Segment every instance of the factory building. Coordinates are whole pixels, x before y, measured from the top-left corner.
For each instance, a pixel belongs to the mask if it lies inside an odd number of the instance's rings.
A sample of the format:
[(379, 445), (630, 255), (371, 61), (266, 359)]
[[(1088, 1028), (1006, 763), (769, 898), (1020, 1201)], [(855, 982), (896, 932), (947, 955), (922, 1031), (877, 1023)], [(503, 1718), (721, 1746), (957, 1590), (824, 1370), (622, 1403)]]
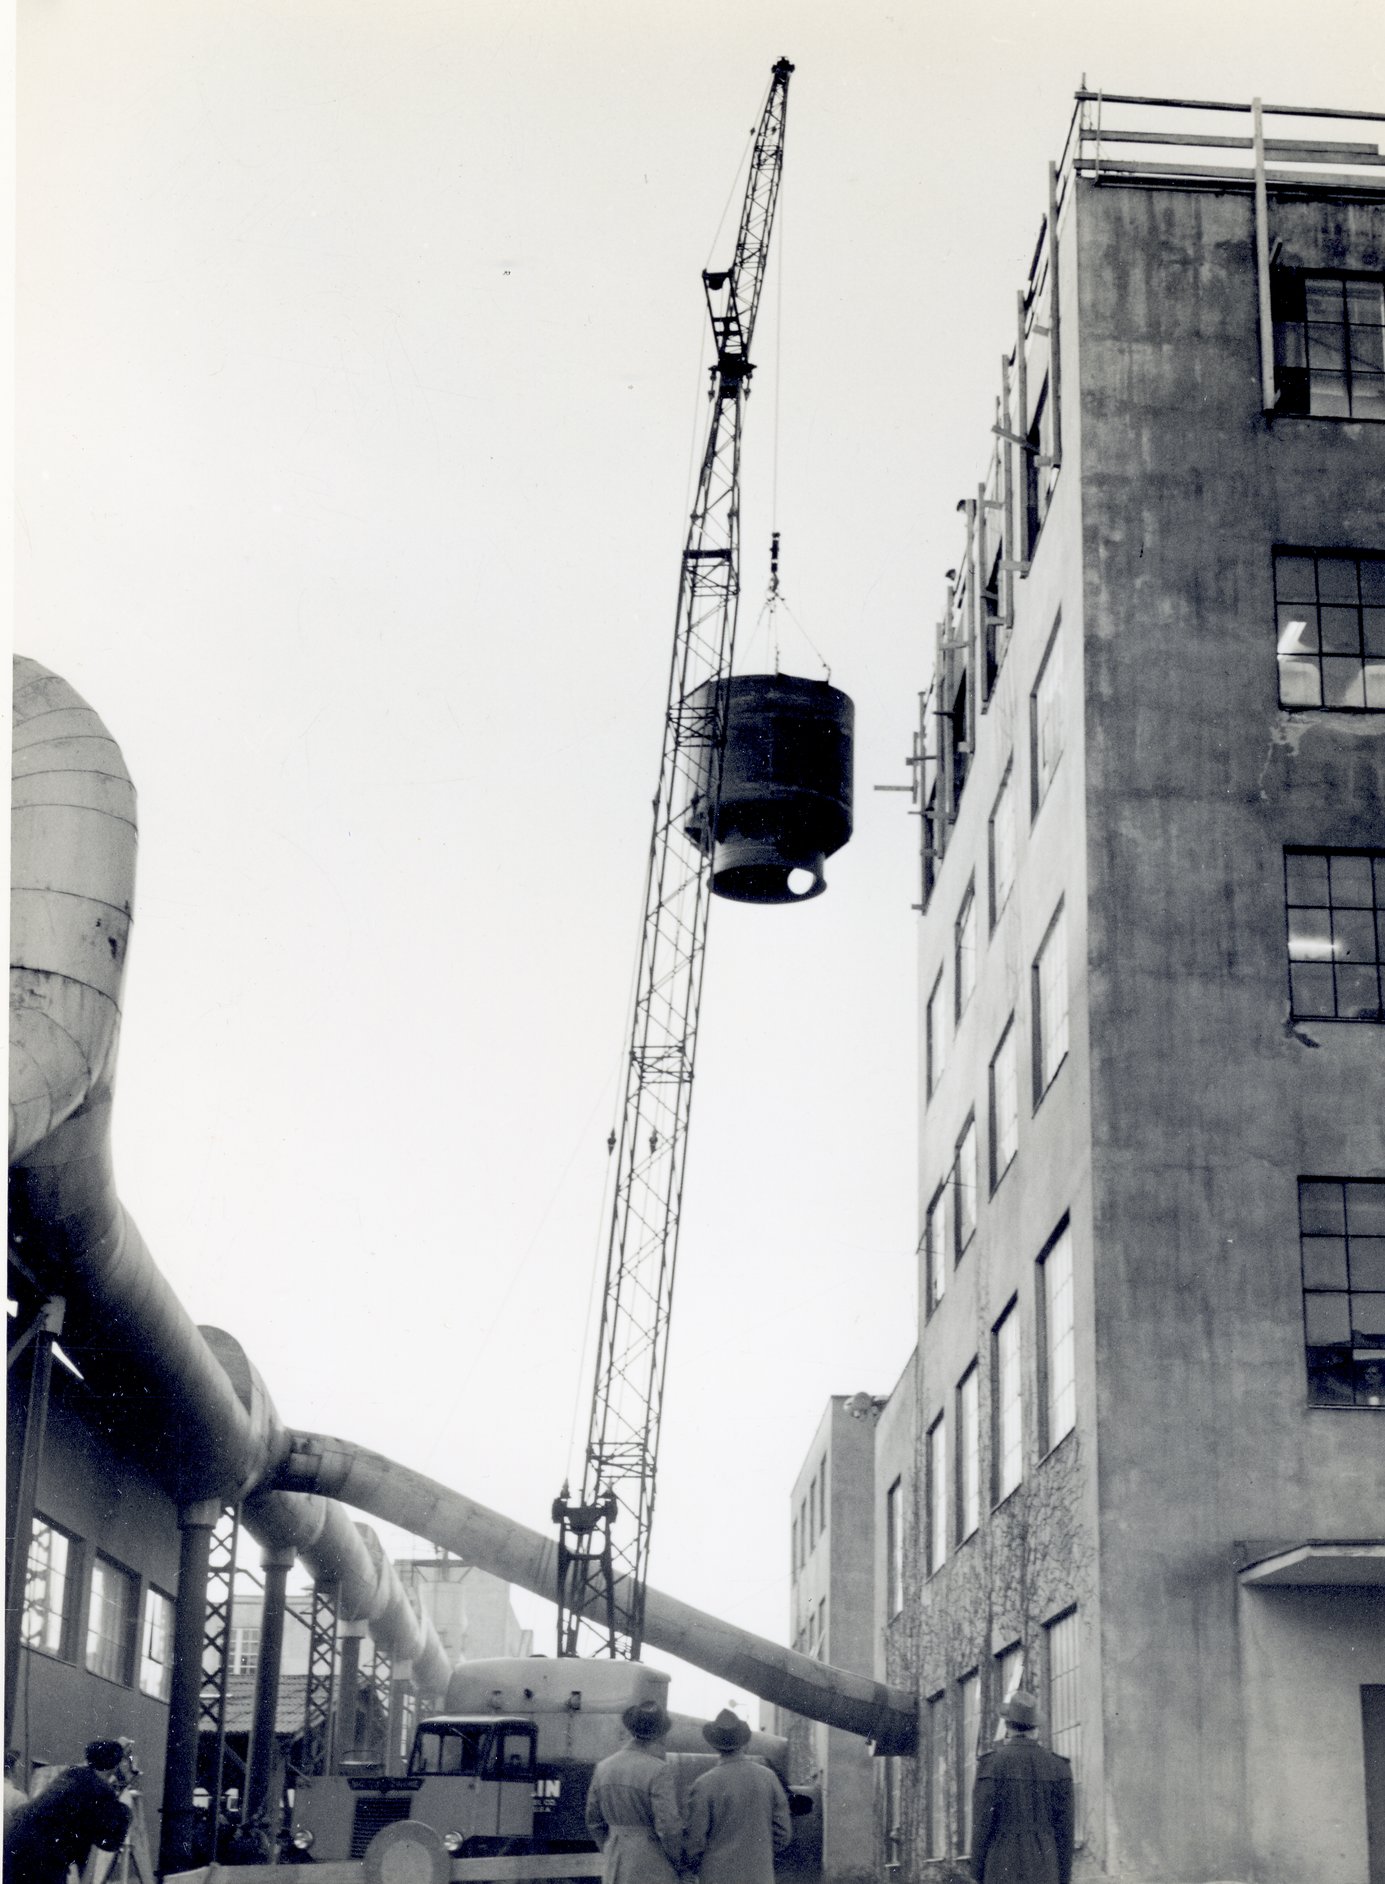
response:
[(972, 1780), (1005, 1693), (1021, 1682), (1041, 1698), (1043, 1739), (1074, 1762), (1081, 1878), (1364, 1884), (1385, 1878), (1385, 343), (1385, 186), (1376, 125), (1082, 95), (1049, 202), (946, 594), (916, 753), (922, 859), (918, 1350), (902, 1395), (876, 1422), (877, 1671), (915, 1687), (922, 1711), (918, 1758), (878, 1764), (877, 1849), (891, 1876), (926, 1878), (969, 1850)]

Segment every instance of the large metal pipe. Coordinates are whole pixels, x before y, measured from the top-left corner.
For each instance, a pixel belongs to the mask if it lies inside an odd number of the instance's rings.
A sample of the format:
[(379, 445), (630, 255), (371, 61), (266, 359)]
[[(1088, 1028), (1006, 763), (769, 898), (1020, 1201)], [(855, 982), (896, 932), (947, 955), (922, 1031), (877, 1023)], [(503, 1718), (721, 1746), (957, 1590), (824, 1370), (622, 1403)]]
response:
[[(289, 1452), (273, 1477), (280, 1487), (326, 1494), (451, 1550), (467, 1562), (551, 1600), (556, 1587), (556, 1541), (522, 1525), (368, 1449), (328, 1436), (296, 1432), (289, 1434)], [(800, 1715), (868, 1737), (883, 1754), (914, 1751), (918, 1732), (915, 1696), (787, 1649), (651, 1589), (646, 1593), (645, 1642)]]
[[(11, 1009), (11, 1233), (39, 1281), (67, 1295), (70, 1307), (64, 1340), (96, 1388), (111, 1400), (157, 1475), (183, 1505), (269, 1487), (334, 1497), (448, 1547), (480, 1567), (549, 1598), (555, 1587), (554, 1542), (365, 1449), (300, 1434), (282, 1466), (285, 1438), (267, 1392), (232, 1338), (193, 1326), (114, 1192), (109, 1129), (124, 961), (131, 920), (135, 842), (134, 791), (117, 747), (93, 712), (63, 680), (23, 657), (16, 660)], [(872, 1737), (881, 1751), (905, 1751), (915, 1743), (914, 1697), (802, 1656), (651, 1590), (647, 1597), (646, 1640), (801, 1715)], [(363, 1570), (338, 1519), (325, 1515), (302, 1552), (318, 1551), (324, 1571), (352, 1560), (377, 1641), (415, 1666), (421, 1687), (445, 1686), (446, 1664), (408, 1653), (412, 1608), (378, 1571)], [(294, 1525), (312, 1530), (318, 1516), (294, 1498), (279, 1506), (256, 1495), (248, 1519), (260, 1542), (288, 1545)]]

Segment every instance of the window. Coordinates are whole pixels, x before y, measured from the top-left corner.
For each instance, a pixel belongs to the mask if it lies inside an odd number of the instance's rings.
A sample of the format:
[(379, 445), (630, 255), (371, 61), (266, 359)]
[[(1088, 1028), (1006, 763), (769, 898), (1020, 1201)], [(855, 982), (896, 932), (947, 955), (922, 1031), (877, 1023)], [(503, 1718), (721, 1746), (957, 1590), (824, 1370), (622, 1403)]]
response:
[(990, 897), (990, 926), (993, 931), (1008, 900), (1014, 882), (1016, 850), (1013, 779), (1013, 758), (1008, 764), (989, 820), (988, 837), (988, 866)]
[(810, 1543), (807, 1526), (807, 1503), (806, 1499), (800, 1502), (799, 1517), (799, 1533), (801, 1554), (800, 1561), (800, 1569), (806, 1564), (810, 1547)]
[(946, 1063), (947, 1050), (946, 1027), (946, 1010), (944, 994), (944, 972), (940, 969), (927, 1002), (925, 1028), (926, 1079), (928, 1099), (936, 1090)]
[(1385, 1407), (1385, 1180), (1299, 1179), (1299, 1215), (1309, 1399), (1311, 1404)]
[(1055, 625), (1030, 700), (1031, 767), (1031, 813), (1036, 815), (1047, 794), (1062, 755), (1064, 739), (1061, 660), (1058, 651), (1058, 630)]
[(151, 1586), (146, 1592), (139, 1672), (139, 1687), (141, 1692), (156, 1699), (168, 1701), (171, 1690), (171, 1670), (174, 1606), (173, 1599)]
[(819, 1535), (828, 1528), (828, 1457), (824, 1454), (819, 1467)]
[(1048, 1717), (1052, 1750), (1071, 1761), (1078, 1803), (1075, 1812), (1076, 1824), (1081, 1825), (1080, 1796), (1082, 1742), (1080, 1700), (1078, 1688), (1079, 1664), (1078, 1616), (1074, 1609), (1047, 1625), (1046, 1634), (1048, 1681)]
[(994, 1502), (999, 1503), (1017, 1487), (1022, 1477), (1022, 1402), (1018, 1304), (1013, 1302), (996, 1325), (993, 1334), (994, 1429)]
[(1278, 411), (1286, 413), (1351, 419), (1385, 419), (1385, 283), (1379, 277), (1305, 273), (1284, 269), (1272, 274)]
[(1000, 1726), (999, 1709), (1015, 1692), (1021, 1685), (1023, 1674), (1023, 1651), (1021, 1643), (1014, 1643), (995, 1657), (995, 1693), (994, 1702), (995, 1714), (994, 1731), (998, 1735)]
[(815, 1471), (810, 1481), (808, 1510), (809, 1536), (809, 1545), (810, 1551), (815, 1545), (819, 1529), (817, 1505), (817, 1477)]
[(229, 1670), (230, 1674), (245, 1675), (256, 1673), (259, 1655), (260, 1629), (259, 1625), (236, 1625), (231, 1631)]
[(810, 1608), (808, 1616), (807, 1627), (806, 1653), (810, 1658), (816, 1656), (816, 1630), (817, 1622), (816, 1611)]
[(1034, 1103), (1036, 1107), (1052, 1082), (1068, 1051), (1068, 982), (1064, 905), (1060, 903), (1042, 943), (1032, 971)]
[(24, 1645), (60, 1657), (72, 1657), (71, 1632), (74, 1558), (73, 1539), (37, 1513), (34, 1517), (27, 1563), (21, 1638)]
[(1070, 1230), (1066, 1224), (1040, 1261), (1041, 1281), (1040, 1298), (1042, 1313), (1041, 1363), (1044, 1374), (1045, 1447), (1051, 1449), (1076, 1425), (1073, 1292)]
[(950, 1177), (938, 1190), (929, 1204), (925, 1227), (926, 1306), (929, 1315), (935, 1310), (945, 1293), (947, 1274), (946, 1256), (948, 1247), (946, 1201), (951, 1182)]
[(1292, 1016), (1298, 1018), (1380, 1021), (1385, 1018), (1385, 851), (1285, 851), (1285, 875)]
[(1001, 608), (1001, 580), (1004, 557), (1003, 537), (997, 542), (985, 588), (982, 592), (985, 682), (985, 699), (990, 699), (1006, 651), (1004, 644), (1006, 625)]
[(819, 1659), (827, 1660), (827, 1603), (825, 1597), (819, 1600), (817, 1614), (817, 1654)]
[(1018, 1109), (1016, 1031), (1012, 1013), (990, 1065), (989, 1083), (990, 1141), (990, 1184), (993, 1192), (1016, 1155), (1018, 1144)]
[(976, 970), (976, 919), (974, 885), (969, 884), (963, 899), (955, 925), (955, 1015), (959, 1023), (974, 990)]
[(960, 1851), (969, 1852), (971, 1844), (973, 1790), (975, 1782), (978, 1755), (979, 1715), (979, 1682), (977, 1670), (972, 1670), (958, 1681), (958, 1723), (959, 1735), (958, 1764)]
[(945, 1694), (940, 1693), (930, 1697), (928, 1704), (928, 1818), (927, 1839), (929, 1855), (936, 1857), (946, 1856), (948, 1851), (947, 1780), (948, 1765)]
[(902, 1846), (900, 1756), (887, 1756), (883, 1761), (883, 1835), (885, 1868), (896, 1871), (900, 1866)]
[(959, 1542), (968, 1539), (978, 1527), (980, 1498), (979, 1475), (979, 1374), (977, 1364), (974, 1360), (957, 1387), (958, 1513), (959, 1521), (958, 1532)]
[(888, 1621), (900, 1614), (903, 1607), (904, 1531), (903, 1484), (902, 1477), (896, 1477), (888, 1490), (886, 1500), (886, 1582), (886, 1614)]
[(1048, 395), (1048, 381), (1046, 376), (1034, 405), (1034, 418), (1028, 432), (1025, 456), (1025, 487), (1027, 555), (1032, 558), (1047, 511), (1056, 477), (1056, 467), (1053, 463), (1053, 437)]
[(799, 1534), (797, 1517), (791, 1519), (791, 1573), (795, 1579), (799, 1569)]
[(947, 1548), (947, 1471), (945, 1417), (941, 1413), (927, 1433), (927, 1494), (929, 1515), (927, 1545), (927, 1562), (930, 1575), (937, 1571), (945, 1561)]
[(109, 1559), (97, 1555), (92, 1568), (86, 1654), (86, 1663), (89, 1671), (106, 1679), (126, 1685), (131, 1684), (136, 1612), (136, 1582), (129, 1573)]
[(955, 1260), (959, 1262), (976, 1231), (977, 1160), (975, 1119), (969, 1119), (958, 1141), (953, 1169)]
[(1385, 557), (1322, 552), (1275, 550), (1273, 560), (1280, 703), (1286, 707), (1385, 711)]

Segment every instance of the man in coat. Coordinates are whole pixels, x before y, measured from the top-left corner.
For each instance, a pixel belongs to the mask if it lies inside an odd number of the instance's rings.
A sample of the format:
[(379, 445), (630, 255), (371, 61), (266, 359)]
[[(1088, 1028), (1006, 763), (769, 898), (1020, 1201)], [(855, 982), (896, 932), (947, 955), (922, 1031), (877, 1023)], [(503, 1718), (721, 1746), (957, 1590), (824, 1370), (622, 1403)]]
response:
[(4, 1855), (7, 1884), (64, 1884), (69, 1864), (83, 1865), (92, 1846), (112, 1853), (122, 1847), (131, 1819), (130, 1810), (116, 1795), (121, 1786), (125, 1750), (119, 1740), (95, 1740), (85, 1748), (85, 1764), (66, 1768), (38, 1795), (17, 1811), (4, 1836)]
[(702, 1729), (703, 1736), (720, 1755), (718, 1764), (695, 1779), (689, 1797), (685, 1858), (703, 1884), (774, 1884), (774, 1857), (790, 1844), (792, 1833), (789, 1805), (779, 1781), (769, 1768), (745, 1756), (744, 1749), (750, 1737), (750, 1728), (726, 1708)]
[(1034, 1737), (1039, 1713), (1035, 1695), (1018, 1689), (999, 1711), (1005, 1726), (1005, 1740), (979, 1758), (973, 1798), (971, 1868), (977, 1884), (1071, 1884), (1074, 1844), (1074, 1790), (1070, 1761), (1043, 1748)]
[(676, 1884), (682, 1844), (682, 1820), (673, 1770), (664, 1757), (663, 1743), (672, 1722), (659, 1703), (637, 1703), (623, 1712), (622, 1723), (629, 1737), (624, 1746), (595, 1766), (586, 1801), (586, 1826), (603, 1854), (605, 1884)]

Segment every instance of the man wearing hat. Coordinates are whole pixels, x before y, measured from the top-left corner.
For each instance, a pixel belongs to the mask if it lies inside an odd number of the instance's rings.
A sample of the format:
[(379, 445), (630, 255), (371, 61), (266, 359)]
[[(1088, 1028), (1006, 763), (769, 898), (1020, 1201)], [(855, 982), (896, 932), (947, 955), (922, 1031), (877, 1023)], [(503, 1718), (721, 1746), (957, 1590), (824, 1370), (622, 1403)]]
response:
[(744, 1749), (750, 1738), (750, 1728), (732, 1712), (724, 1708), (714, 1721), (703, 1726), (702, 1735), (720, 1756), (717, 1765), (696, 1778), (690, 1792), (685, 1858), (703, 1884), (774, 1884), (774, 1857), (791, 1843), (792, 1831), (788, 1801), (778, 1779), (768, 1767), (745, 1756)]
[(94, 1740), (85, 1749), (85, 1764), (65, 1768), (42, 1792), (17, 1811), (5, 1834), (4, 1853), (7, 1884), (64, 1884), (69, 1864), (83, 1865), (92, 1846), (111, 1852), (121, 1849), (132, 1817), (129, 1808), (116, 1796), (121, 1786), (125, 1748), (119, 1740)]
[(1070, 1762), (1037, 1743), (1038, 1701), (1033, 1694), (1018, 1688), (999, 1710), (1006, 1729), (1003, 1742), (979, 1757), (973, 1798), (971, 1868), (977, 1884), (1071, 1884), (1074, 1844), (1074, 1789)]
[(603, 1856), (605, 1884), (676, 1884), (682, 1844), (682, 1819), (673, 1771), (665, 1759), (663, 1743), (672, 1723), (668, 1714), (658, 1702), (645, 1702), (628, 1707), (621, 1716), (628, 1738), (624, 1746), (595, 1765), (586, 1804), (586, 1823)]

